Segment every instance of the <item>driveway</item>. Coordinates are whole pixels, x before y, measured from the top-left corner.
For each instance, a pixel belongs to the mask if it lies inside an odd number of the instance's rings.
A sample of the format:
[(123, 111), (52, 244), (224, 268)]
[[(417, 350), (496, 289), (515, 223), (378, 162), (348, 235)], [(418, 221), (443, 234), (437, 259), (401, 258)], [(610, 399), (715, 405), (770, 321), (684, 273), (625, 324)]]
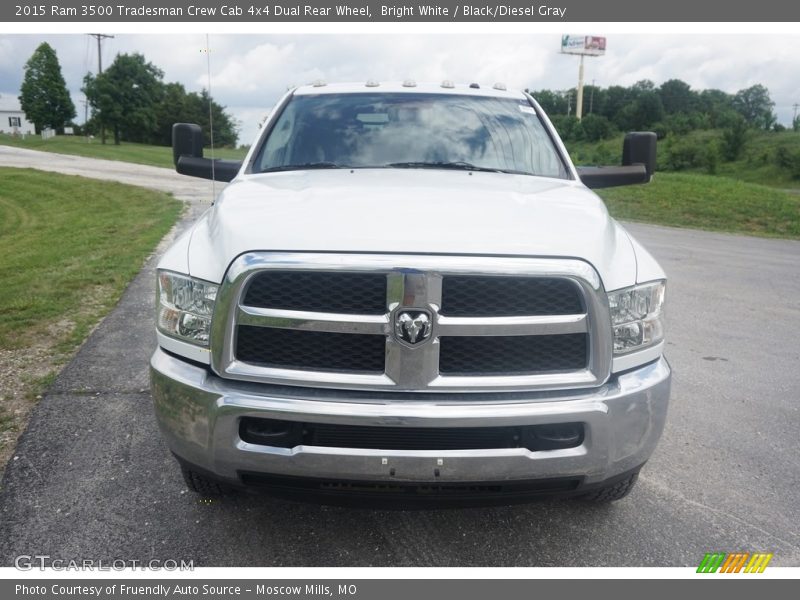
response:
[[(695, 566), (707, 551), (768, 551), (776, 554), (771, 565), (800, 566), (799, 434), (800, 350), (800, 243), (632, 224), (627, 227), (651, 250), (671, 277), (668, 292), (668, 357), (674, 369), (673, 397), (664, 437), (629, 499), (599, 508), (572, 501), (545, 501), (523, 506), (458, 510), (396, 512), (316, 506), (245, 494), (206, 504), (184, 489), (179, 470), (160, 437), (152, 414), (147, 375), (148, 357), (155, 344), (152, 320), (154, 259), (133, 281), (116, 309), (99, 326), (38, 405), (5, 474), (0, 491), (0, 565), (12, 565), (15, 556), (41, 554), (68, 559), (191, 559), (201, 566)], [(171, 191), (194, 204), (193, 216), (209, 200), (210, 183), (180, 177), (164, 169), (0, 148), (0, 165), (29, 166), (117, 180)]]

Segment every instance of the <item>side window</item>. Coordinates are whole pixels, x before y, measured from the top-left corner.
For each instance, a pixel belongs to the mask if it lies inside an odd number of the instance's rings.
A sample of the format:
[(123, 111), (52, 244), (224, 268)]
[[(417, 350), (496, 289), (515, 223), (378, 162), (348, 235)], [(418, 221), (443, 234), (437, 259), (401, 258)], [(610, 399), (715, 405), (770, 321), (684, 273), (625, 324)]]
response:
[(14, 127), (21, 127), (21, 118), (19, 117), (11, 116), (8, 118), (9, 122), (9, 126), (13, 128)]

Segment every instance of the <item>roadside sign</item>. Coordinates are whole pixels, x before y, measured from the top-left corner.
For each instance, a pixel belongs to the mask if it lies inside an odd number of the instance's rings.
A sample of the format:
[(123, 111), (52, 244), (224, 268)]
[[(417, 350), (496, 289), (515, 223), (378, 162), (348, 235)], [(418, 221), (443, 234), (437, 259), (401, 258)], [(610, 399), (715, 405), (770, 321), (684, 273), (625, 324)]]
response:
[(573, 35), (562, 35), (561, 44), (561, 53), (592, 56), (601, 56), (605, 54), (606, 46), (606, 38), (601, 36)]

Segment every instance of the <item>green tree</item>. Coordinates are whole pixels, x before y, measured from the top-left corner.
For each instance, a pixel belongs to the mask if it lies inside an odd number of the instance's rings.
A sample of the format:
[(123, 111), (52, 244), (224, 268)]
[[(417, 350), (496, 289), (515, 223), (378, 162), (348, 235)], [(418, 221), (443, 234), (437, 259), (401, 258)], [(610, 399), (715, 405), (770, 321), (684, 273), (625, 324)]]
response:
[(710, 127), (714, 128), (722, 126), (722, 122), (726, 113), (733, 110), (733, 97), (732, 95), (717, 89), (707, 89), (700, 92), (698, 96), (698, 107), (699, 111), (707, 116)]
[(157, 130), (156, 115), (156, 107), (163, 94), (162, 71), (147, 61), (142, 54), (118, 54), (111, 66), (104, 73), (94, 76), (88, 73), (84, 79), (84, 92), (90, 105), (96, 112), (95, 117), (100, 124), (113, 130), (115, 144), (119, 145), (123, 136), (128, 141), (150, 141)]
[(583, 105), (583, 115), (585, 116), (591, 114), (603, 115), (606, 96), (605, 92), (601, 87), (590, 85), (586, 85), (584, 88)]
[(189, 93), (186, 97), (186, 117), (185, 121), (199, 124), (203, 130), (205, 143), (209, 144), (211, 140), (211, 120), (213, 120), (213, 140), (215, 146), (235, 147), (238, 137), (238, 123), (225, 111), (225, 107), (214, 101), (205, 88), (199, 93)]
[(565, 96), (559, 92), (548, 90), (538, 90), (530, 93), (533, 97), (540, 105), (545, 112), (551, 117), (558, 115), (566, 115), (568, 103)]
[(666, 114), (669, 115), (680, 113), (687, 115), (695, 110), (698, 103), (697, 95), (686, 82), (678, 79), (671, 79), (659, 85), (658, 92)]
[(562, 140), (567, 141), (575, 141), (579, 137), (580, 121), (573, 115), (558, 114), (550, 116), (551, 121)]
[(47, 126), (57, 129), (63, 128), (64, 124), (76, 116), (75, 108), (68, 91), (55, 50), (46, 42), (39, 45), (26, 63), (24, 77), (20, 92), (20, 104), (28, 119), (34, 124), (37, 133)]
[(638, 91), (636, 99), (623, 107), (616, 116), (615, 122), (620, 129), (624, 131), (643, 130), (651, 127), (660, 122), (664, 119), (664, 109), (659, 96), (655, 91), (647, 90)]
[(613, 122), (616, 122), (619, 113), (632, 99), (631, 93), (629, 89), (622, 86), (611, 86), (605, 90), (603, 108), (593, 111), (606, 117)]
[(187, 93), (183, 85), (176, 83), (167, 83), (164, 87), (162, 96), (155, 110), (156, 114), (156, 129), (153, 142), (157, 144), (169, 146), (172, 142), (172, 127), (175, 122), (191, 122), (193, 116), (188, 114), (187, 102)]
[(580, 126), (582, 133), (583, 139), (590, 142), (595, 142), (612, 137), (615, 131), (610, 121), (605, 116), (594, 114), (587, 114), (580, 122)]
[(771, 99), (768, 89), (762, 85), (758, 84), (737, 92), (733, 99), (733, 108), (742, 115), (748, 125), (756, 128), (765, 129), (769, 129), (775, 121), (775, 116), (772, 110), (775, 104)]

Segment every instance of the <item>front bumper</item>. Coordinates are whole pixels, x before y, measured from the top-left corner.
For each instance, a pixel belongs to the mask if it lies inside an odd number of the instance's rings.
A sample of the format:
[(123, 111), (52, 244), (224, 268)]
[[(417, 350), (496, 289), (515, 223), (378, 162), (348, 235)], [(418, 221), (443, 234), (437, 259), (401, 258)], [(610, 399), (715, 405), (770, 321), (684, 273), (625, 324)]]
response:
[[(671, 376), (670, 366), (663, 357), (644, 366), (614, 377), (604, 385), (591, 390), (507, 394), (375, 394), (338, 392), (238, 382), (220, 378), (206, 368), (176, 358), (158, 348), (151, 358), (151, 383), (158, 423), (172, 452), (183, 462), (232, 485), (242, 485), (242, 473), (373, 482), (454, 482), (523, 481), (580, 476), (584, 486), (608, 480), (641, 466), (654, 451), (666, 418)], [(405, 427), (482, 427), (583, 422), (585, 436), (581, 445), (568, 449), (537, 451), (520, 448), (469, 450), (383, 450), (305, 446), (281, 448), (246, 443), (239, 436), (239, 420), (245, 416), (331, 424)]]

